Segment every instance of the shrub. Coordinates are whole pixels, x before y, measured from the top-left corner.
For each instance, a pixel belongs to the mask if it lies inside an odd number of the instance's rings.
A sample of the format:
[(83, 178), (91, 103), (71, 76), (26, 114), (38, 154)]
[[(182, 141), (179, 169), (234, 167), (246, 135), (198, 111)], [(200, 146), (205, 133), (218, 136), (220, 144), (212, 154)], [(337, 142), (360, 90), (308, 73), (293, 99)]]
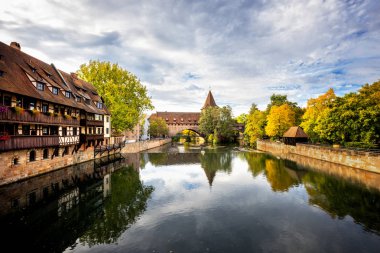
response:
[(351, 148), (363, 148), (367, 149), (371, 148), (375, 148), (377, 147), (376, 144), (372, 143), (358, 142), (347, 142), (343, 145), (346, 147)]

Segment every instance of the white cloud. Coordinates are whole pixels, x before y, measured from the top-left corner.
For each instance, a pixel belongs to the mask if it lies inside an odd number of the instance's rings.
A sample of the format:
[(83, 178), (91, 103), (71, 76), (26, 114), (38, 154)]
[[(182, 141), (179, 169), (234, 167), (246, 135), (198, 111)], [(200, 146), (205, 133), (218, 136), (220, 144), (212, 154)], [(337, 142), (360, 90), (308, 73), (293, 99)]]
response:
[[(138, 76), (148, 88), (158, 111), (197, 111), (202, 105), (210, 85), (217, 103), (221, 105), (232, 104), (235, 115), (247, 111), (254, 101), (263, 109), (273, 92), (287, 94), (291, 100), (304, 104), (307, 98), (325, 91), (330, 87), (348, 87), (341, 85), (370, 83), (379, 79), (380, 45), (380, 2), (375, 0), (361, 1), (320, 0), (302, 1), (293, 0), (285, 1), (118, 1), (35, 1), (28, 3), (13, 0), (2, 3), (3, 8), (0, 12), (0, 25), (3, 43), (20, 42), (23, 50), (48, 62), (53, 62), (63, 70), (74, 71), (82, 64), (92, 59), (108, 60), (119, 64)], [(189, 73), (197, 78), (183, 79)], [(283, 87), (274, 91), (273, 87)]]

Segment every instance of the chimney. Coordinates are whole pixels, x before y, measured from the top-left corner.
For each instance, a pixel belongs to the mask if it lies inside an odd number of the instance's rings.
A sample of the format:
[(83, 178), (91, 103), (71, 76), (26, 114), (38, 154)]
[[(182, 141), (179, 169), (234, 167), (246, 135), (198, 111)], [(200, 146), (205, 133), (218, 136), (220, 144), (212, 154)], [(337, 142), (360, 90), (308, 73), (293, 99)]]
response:
[(11, 41), (10, 46), (16, 49), (21, 50), (21, 47), (19, 43), (17, 42), (12, 42)]

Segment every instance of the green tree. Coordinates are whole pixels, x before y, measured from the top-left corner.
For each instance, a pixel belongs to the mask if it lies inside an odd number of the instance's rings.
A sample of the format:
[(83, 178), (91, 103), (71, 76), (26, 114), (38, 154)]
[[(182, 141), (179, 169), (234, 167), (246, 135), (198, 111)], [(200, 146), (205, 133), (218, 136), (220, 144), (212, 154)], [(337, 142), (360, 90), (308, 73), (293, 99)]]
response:
[(167, 124), (165, 120), (159, 117), (152, 117), (150, 120), (150, 122), (148, 132), (151, 137), (159, 137), (168, 135), (168, 131), (169, 131)]
[(348, 142), (355, 142), (369, 147), (380, 143), (380, 80), (370, 85), (366, 84), (356, 93), (351, 93), (344, 95), (346, 96), (336, 98), (329, 108), (322, 113), (315, 128), (321, 139), (330, 142), (344, 144)]
[(292, 109), (295, 114), (295, 123), (293, 124), (297, 125), (301, 124), (302, 120), (302, 116), (304, 113), (304, 109), (300, 108), (296, 102), (292, 102), (288, 101), (287, 96), (288, 95), (273, 94), (270, 98), (270, 102), (267, 106), (266, 112), (267, 116), (269, 114), (272, 107), (275, 106), (280, 106), (286, 104), (288, 104)]
[(208, 107), (204, 109), (203, 108), (199, 121), (199, 132), (207, 136), (214, 133), (215, 128), (216, 129), (219, 119), (219, 108), (217, 107)]
[(267, 117), (267, 126), (265, 127), (265, 131), (267, 135), (275, 138), (281, 138), (285, 132), (286, 131), (292, 126), (295, 124), (295, 114), (292, 108), (288, 104), (284, 104), (280, 106), (272, 106), (269, 113)]
[(225, 142), (229, 142), (233, 140), (234, 134), (234, 124), (235, 122), (232, 117), (232, 110), (230, 106), (225, 106), (221, 108), (217, 107), (208, 107), (202, 110), (199, 122), (199, 131), (208, 137), (207, 140), (210, 140), (209, 136), (213, 135), (213, 143)]
[(218, 134), (218, 138), (220, 142), (229, 142), (233, 141), (234, 135), (234, 124), (235, 122), (232, 117), (232, 110), (230, 106), (224, 106), (221, 108), (219, 108), (219, 118), (216, 129)]
[(249, 116), (245, 113), (243, 113), (239, 115), (236, 119), (237, 123), (244, 124), (248, 123), (247, 122), (247, 117)]
[(104, 62), (97, 60), (92, 60), (86, 64), (82, 64), (77, 72), (78, 76), (87, 82), (91, 83), (96, 87), (97, 91), (104, 101), (105, 104), (112, 114), (112, 120), (111, 122), (113, 130), (117, 132), (121, 132), (125, 130), (131, 130), (139, 121), (144, 111), (153, 108), (151, 101), (147, 94), (147, 90), (136, 76), (126, 70), (122, 69), (119, 65), (108, 62)]
[(328, 110), (330, 105), (336, 100), (336, 96), (333, 89), (330, 88), (326, 93), (314, 99), (313, 98), (308, 100), (307, 105), (306, 111), (302, 117), (302, 121), (301, 126), (308, 135), (310, 139), (314, 142), (320, 141), (320, 134), (318, 133), (317, 126), (318, 122), (321, 122), (321, 118), (326, 116), (325, 110)]
[(244, 134), (250, 146), (255, 147), (257, 139), (262, 138), (265, 134), (266, 117), (265, 112), (258, 110), (256, 106), (254, 109), (251, 109), (249, 114), (247, 117), (247, 122), (245, 128)]

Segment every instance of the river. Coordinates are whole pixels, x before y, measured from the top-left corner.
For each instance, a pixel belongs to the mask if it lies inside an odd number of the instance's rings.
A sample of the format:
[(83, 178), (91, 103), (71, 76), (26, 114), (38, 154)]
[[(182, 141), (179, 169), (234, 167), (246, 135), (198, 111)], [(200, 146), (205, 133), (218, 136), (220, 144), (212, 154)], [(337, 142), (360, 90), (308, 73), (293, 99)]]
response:
[(2, 252), (30, 252), (238, 252), (380, 252), (380, 190), (380, 175), (368, 173), (360, 176), (361, 171), (352, 170), (351, 176), (347, 176), (347, 170), (331, 165), (335, 172), (324, 172), (320, 168), (306, 166), (312, 162), (286, 160), (264, 153), (246, 152), (234, 147), (205, 148), (169, 145), (138, 154), (118, 156), (111, 160), (103, 159), (63, 169), (19, 182), (0, 187), (0, 220)]

